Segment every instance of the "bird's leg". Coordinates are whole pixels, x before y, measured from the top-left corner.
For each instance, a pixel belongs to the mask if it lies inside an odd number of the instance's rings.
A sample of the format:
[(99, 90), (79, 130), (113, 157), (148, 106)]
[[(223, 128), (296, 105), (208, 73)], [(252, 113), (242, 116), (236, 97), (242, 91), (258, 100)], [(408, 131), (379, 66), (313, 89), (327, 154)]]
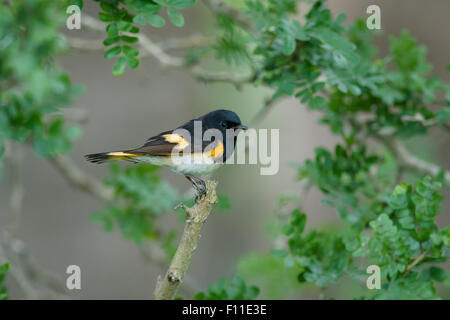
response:
[(185, 175), (186, 178), (191, 182), (193, 186), (196, 190), (197, 191), (197, 195), (195, 199), (195, 201), (196, 203), (198, 199), (202, 199), (206, 194), (206, 185), (205, 181), (197, 177), (190, 175)]

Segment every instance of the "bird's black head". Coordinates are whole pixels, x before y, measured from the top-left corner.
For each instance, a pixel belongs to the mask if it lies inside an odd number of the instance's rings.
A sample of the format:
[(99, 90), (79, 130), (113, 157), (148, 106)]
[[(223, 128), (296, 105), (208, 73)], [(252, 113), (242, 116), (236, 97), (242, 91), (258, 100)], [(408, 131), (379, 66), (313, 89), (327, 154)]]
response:
[(222, 109), (216, 110), (209, 113), (198, 119), (202, 121), (206, 129), (218, 129), (223, 132), (228, 129), (241, 129), (246, 130), (247, 128), (246, 126), (242, 125), (241, 121), (239, 117), (235, 112), (227, 110)]

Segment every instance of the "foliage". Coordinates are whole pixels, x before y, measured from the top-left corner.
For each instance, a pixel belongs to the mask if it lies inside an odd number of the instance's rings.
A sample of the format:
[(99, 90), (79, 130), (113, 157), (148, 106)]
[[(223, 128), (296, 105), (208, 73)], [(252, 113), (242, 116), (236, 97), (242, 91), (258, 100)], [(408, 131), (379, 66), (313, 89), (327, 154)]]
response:
[(117, 57), (112, 70), (113, 74), (117, 76), (123, 75), (127, 66), (132, 69), (139, 67), (139, 50), (130, 44), (139, 44), (139, 38), (136, 36), (140, 30), (138, 26), (145, 26), (148, 24), (156, 28), (161, 28), (166, 24), (166, 20), (160, 15), (163, 11), (166, 11), (168, 18), (175, 26), (180, 27), (184, 26), (184, 19), (182, 14), (179, 10), (188, 8), (195, 4), (195, 0), (154, 0), (150, 1), (142, 0), (94, 0), (99, 2), (101, 10), (98, 15), (99, 19), (104, 22), (108, 23), (106, 28), (107, 37), (102, 44), (110, 48), (103, 54), (106, 59)]
[[(160, 215), (171, 210), (174, 206), (178, 197), (176, 191), (166, 182), (161, 179), (158, 174), (158, 167), (148, 164), (141, 164), (121, 170), (116, 163), (111, 166), (111, 176), (105, 181), (106, 185), (110, 186), (114, 189), (116, 201), (102, 212), (97, 213), (93, 216), (94, 220), (102, 222), (106, 231), (111, 231), (115, 224), (119, 226), (125, 238), (133, 239), (134, 241), (139, 242), (146, 238), (153, 239), (163, 237), (155, 226), (155, 222)], [(174, 238), (171, 236), (165, 239), (165, 245), (168, 249), (170, 245), (169, 240)]]
[[(330, 283), (339, 281), (344, 275), (356, 276), (364, 274), (364, 270), (358, 270), (356, 259), (364, 257), (368, 259), (365, 265), (376, 264), (381, 268), (383, 290), (372, 298), (392, 298), (396, 299), (417, 298), (436, 298), (434, 286), (435, 281), (441, 282), (446, 279), (445, 270), (434, 266), (426, 268), (419, 272), (412, 267), (432, 263), (444, 262), (449, 253), (450, 235), (448, 227), (439, 229), (435, 222), (435, 217), (440, 209), (439, 204), (442, 198), (439, 192), (441, 187), (439, 182), (432, 181), (431, 177), (426, 177), (414, 187), (403, 183), (395, 188), (389, 197), (377, 201), (375, 217), (369, 222), (369, 233), (361, 233), (360, 228), (352, 228), (340, 233), (332, 233), (316, 230), (305, 232), (306, 215), (296, 209), (292, 213), (290, 222), (284, 227), (283, 232), (288, 238), (288, 251), (280, 250), (273, 253), (277, 256), (283, 258), (287, 267), (298, 266), (303, 269), (298, 273), (298, 282), (313, 282), (320, 287), (326, 287)], [(374, 212), (366, 211), (366, 214), (374, 215)]]
[[(432, 67), (426, 56), (427, 50), (406, 31), (389, 38), (389, 52), (383, 58), (372, 43), (372, 37), (377, 33), (366, 28), (362, 19), (346, 25), (344, 13), (333, 18), (325, 0), (304, 1), (300, 12), (297, 0), (247, 0), (215, 13), (215, 28), (212, 42), (191, 51), (184, 58), (187, 70), (212, 56), (230, 65), (238, 64), (251, 71), (250, 83), (273, 89), (272, 100), (290, 96), (320, 114), (320, 123), (328, 127), (341, 141), (331, 150), (317, 146), (314, 158), (296, 165), (297, 178), (317, 187), (325, 195), (322, 203), (335, 209), (340, 222), (333, 228), (306, 228), (307, 216), (296, 202), (278, 236), (283, 242), (270, 254), (252, 254), (242, 260), (239, 268), (247, 282), (260, 282), (272, 297), (283, 294), (281, 284), (290, 282), (287, 292), (308, 283), (323, 289), (349, 278), (361, 283), (367, 264), (377, 264), (382, 270), (382, 290), (363, 296), (372, 299), (437, 299), (436, 283), (449, 283), (445, 270), (437, 265), (447, 261), (450, 248), (450, 227), (437, 227), (436, 218), (441, 211), (442, 187), (448, 185), (444, 175), (422, 177), (423, 169), (416, 172), (411, 164), (405, 165), (389, 143), (426, 135), (431, 127), (448, 131), (450, 127), (450, 85), (431, 74)], [(69, 103), (77, 90), (71, 85), (69, 77), (54, 61), (66, 48), (59, 29), (63, 22), (65, 3), (82, 5), (83, 1), (24, 0), (0, 3), (0, 159), (7, 139), (33, 144), (35, 151), (44, 156), (53, 156), (70, 150), (72, 141), (82, 133), (77, 127), (68, 126), (58, 111)], [(125, 237), (136, 241), (157, 240), (170, 259), (175, 250), (176, 232), (161, 232), (156, 224), (163, 213), (171, 210), (179, 196), (158, 174), (156, 166), (138, 165), (122, 169), (113, 165), (106, 185), (114, 190), (115, 201), (94, 216), (108, 231), (118, 226)], [(95, 0), (101, 9), (97, 18), (106, 23), (105, 59), (116, 59), (112, 68), (113, 75), (122, 75), (127, 67), (133, 69), (140, 65), (141, 31), (146, 27), (153, 31), (166, 25), (166, 16), (177, 28), (184, 25), (183, 10), (194, 5), (196, 0)], [(241, 277), (236, 276), (230, 281), (223, 279), (195, 297), (199, 299), (252, 299), (258, 296), (259, 289), (245, 284)], [(228, 198), (220, 197), (225, 208), (231, 207)], [(402, 182), (413, 172), (411, 183)], [(383, 148), (373, 147), (373, 142), (382, 143)], [(6, 293), (0, 287), (0, 297)]]
[(297, 277), (300, 270), (298, 267), (294, 266), (286, 268), (283, 260), (269, 253), (267, 254), (251, 253), (240, 260), (237, 266), (238, 271), (247, 282), (256, 284), (261, 290), (261, 295), (257, 297), (264, 299), (279, 299), (293, 295), (299, 288), (299, 284), (297, 281)]
[(0, 300), (6, 300), (8, 299), (7, 290), (6, 286), (3, 283), (5, 277), (10, 267), (9, 263), (5, 263), (1, 265), (0, 266)]
[(243, 279), (236, 274), (230, 282), (226, 279), (221, 279), (214, 284), (210, 285), (208, 289), (207, 293), (201, 292), (195, 295), (194, 300), (250, 300), (254, 299), (258, 296), (259, 292), (259, 288), (255, 286), (247, 286)]
[(63, 4), (57, 1), (39, 0), (25, 0), (23, 1), (13, 1), (11, 6), (4, 2), (0, 3), (0, 49), (1, 53), (0, 58), (0, 159), (3, 153), (5, 138), (23, 142), (31, 143), (39, 154), (49, 156), (70, 151), (72, 141), (80, 136), (81, 131), (78, 127), (65, 125), (64, 118), (56, 113), (60, 108), (69, 104), (73, 95), (77, 90), (71, 84), (69, 76), (55, 63), (55, 57), (66, 49), (65, 43), (58, 30), (64, 16)]

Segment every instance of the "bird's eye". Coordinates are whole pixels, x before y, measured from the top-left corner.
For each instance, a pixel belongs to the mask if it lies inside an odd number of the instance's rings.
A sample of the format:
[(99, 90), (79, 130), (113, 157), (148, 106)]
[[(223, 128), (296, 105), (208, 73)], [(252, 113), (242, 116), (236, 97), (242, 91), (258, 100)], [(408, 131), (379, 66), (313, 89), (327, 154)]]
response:
[(227, 123), (225, 121), (221, 121), (220, 125), (224, 128), (227, 128)]

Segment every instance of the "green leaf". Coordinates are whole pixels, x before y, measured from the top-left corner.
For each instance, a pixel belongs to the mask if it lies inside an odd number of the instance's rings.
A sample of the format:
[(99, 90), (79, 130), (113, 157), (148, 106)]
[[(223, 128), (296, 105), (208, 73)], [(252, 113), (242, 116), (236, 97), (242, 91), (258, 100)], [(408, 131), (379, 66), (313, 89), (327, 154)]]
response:
[(185, 9), (190, 7), (195, 4), (196, 0), (168, 0), (168, 1), (170, 5), (171, 6), (177, 9)]
[(103, 43), (105, 46), (109, 46), (115, 43), (121, 42), (120, 41), (121, 38), (118, 36), (114, 37), (110, 37), (104, 40)]
[(141, 13), (137, 15), (133, 18), (133, 22), (140, 25), (145, 25), (147, 22), (147, 18), (145, 14), (143, 13)]
[(445, 271), (445, 270), (442, 269), (437, 267), (432, 266), (429, 270), (431, 278), (436, 281), (441, 282), (445, 281), (447, 279), (447, 275)]
[(128, 57), (132, 58), (138, 56), (139, 52), (139, 50), (133, 47), (127, 45), (123, 45), (125, 46), (122, 46), (123, 53)]
[(131, 23), (130, 22), (121, 20), (122, 21), (117, 22), (117, 27), (120, 31), (127, 32), (131, 31), (131, 30), (133, 27)]
[(76, 5), (82, 10), (84, 5), (83, 0), (71, 0), (70, 3), (70, 4), (75, 5)]
[(120, 76), (124, 74), (125, 69), (127, 62), (127, 60), (125, 56), (121, 56), (115, 61), (112, 72), (114, 76)]
[(129, 36), (122, 36), (120, 37), (122, 41), (129, 43), (138, 43), (139, 39), (137, 37)]
[(174, 25), (178, 27), (182, 27), (184, 24), (184, 19), (181, 13), (175, 9), (171, 7), (170, 6), (167, 10), (167, 13), (170, 20)]
[(165, 24), (165, 19), (158, 15), (149, 15), (148, 14), (147, 19), (150, 25), (154, 26), (152, 27), (158, 27), (156, 28), (163, 27)]
[(117, 37), (119, 34), (119, 30), (117, 26), (117, 24), (113, 23), (114, 24), (109, 24), (106, 29), (107, 33), (109, 38)]
[(133, 69), (137, 68), (139, 64), (139, 60), (137, 58), (130, 56), (125, 57), (127, 58), (127, 64), (129, 68)]
[(110, 59), (118, 55), (122, 52), (122, 47), (120, 46), (116, 46), (109, 49), (104, 53), (104, 57), (107, 59)]
[(359, 56), (356, 51), (356, 46), (350, 42), (343, 36), (333, 31), (323, 27), (319, 27), (310, 31), (310, 35), (320, 40), (331, 48), (335, 50), (343, 56), (349, 63), (354, 64), (359, 63)]
[(159, 4), (164, 6), (171, 7), (178, 9), (185, 9), (191, 7), (194, 3), (195, 5), (195, 0), (155, 0), (155, 2)]
[(114, 20), (113, 16), (108, 13), (103, 12), (99, 12), (98, 15), (100, 21), (105, 22), (112, 22)]
[(101, 2), (100, 4), (100, 8), (104, 11), (110, 13), (114, 13), (116, 9), (111, 5), (108, 4), (104, 2)]
[(296, 46), (295, 39), (293, 36), (286, 35), (283, 39), (283, 54), (287, 55), (291, 55), (295, 50)]
[(315, 110), (320, 108), (326, 105), (326, 101), (323, 97), (319, 96), (316, 96), (311, 99), (310, 104), (311, 109), (315, 109)]

